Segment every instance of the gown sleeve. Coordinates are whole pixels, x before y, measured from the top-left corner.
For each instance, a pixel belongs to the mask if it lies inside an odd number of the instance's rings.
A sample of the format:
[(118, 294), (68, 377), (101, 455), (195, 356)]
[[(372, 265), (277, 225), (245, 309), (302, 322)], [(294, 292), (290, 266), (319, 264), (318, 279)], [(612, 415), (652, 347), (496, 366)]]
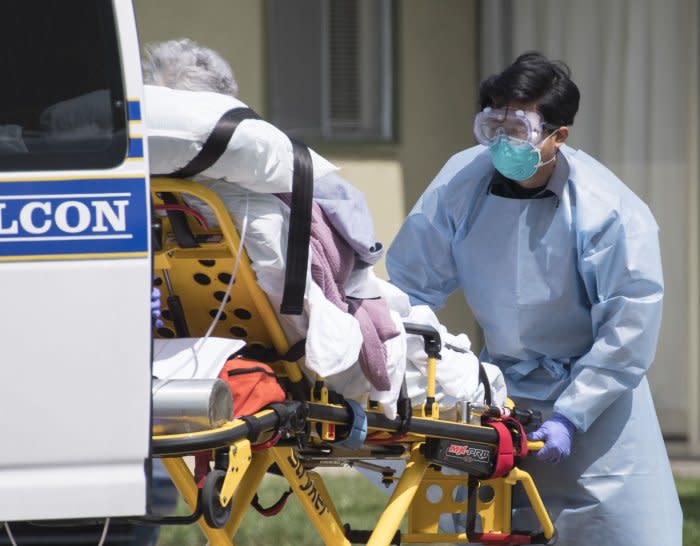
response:
[(610, 221), (608, 226), (588, 237), (579, 258), (579, 268), (591, 305), (591, 316), (594, 338), (591, 348), (572, 366), (572, 381), (555, 402), (554, 410), (566, 416), (580, 431), (586, 431), (599, 415), (624, 392), (635, 388), (645, 375), (654, 358), (662, 314), (663, 282), (657, 225), (648, 209), (643, 209), (631, 222)]
[(405, 221), (387, 253), (386, 264), (390, 282), (408, 294), (412, 305), (427, 305), (434, 310), (441, 308), (450, 294), (459, 286), (458, 274), (452, 251), (452, 240), (454, 236), (454, 227), (444, 200), (448, 198), (449, 185), (435, 184), (440, 180), (447, 165), (421, 197)]

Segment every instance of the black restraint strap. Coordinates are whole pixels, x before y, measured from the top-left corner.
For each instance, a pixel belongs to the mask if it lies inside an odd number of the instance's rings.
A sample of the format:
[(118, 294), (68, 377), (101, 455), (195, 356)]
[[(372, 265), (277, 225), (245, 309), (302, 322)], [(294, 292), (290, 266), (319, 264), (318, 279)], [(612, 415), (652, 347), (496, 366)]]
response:
[(264, 428), (260, 421), (253, 416), (242, 416), (237, 418), (245, 422), (248, 427), (248, 433), (246, 437), (252, 443), (257, 443), (260, 436), (264, 429)]
[[(489, 380), (485, 369), (480, 360), (479, 363), (479, 368), (478, 375), (480, 383), (484, 386), (484, 397), (486, 405), (491, 405), (492, 401), (492, 392)], [(446, 343), (445, 347), (459, 353), (467, 353), (467, 351), (459, 347)]]
[[(254, 111), (248, 108), (236, 108), (226, 112), (217, 122), (214, 128), (197, 155), (184, 166), (176, 171), (167, 175), (178, 178), (189, 178), (205, 170), (213, 165), (225, 151), (229, 141), (240, 122), (245, 119), (261, 119)], [(188, 225), (185, 213), (178, 211), (169, 211), (167, 212), (176, 240), (181, 248), (195, 248), (199, 246)], [(178, 204), (176, 197), (169, 193), (163, 193), (161, 196), (166, 204)]]
[(479, 487), (479, 480), (470, 474), (468, 477), (468, 492), (466, 516), (467, 516), (466, 527), (465, 531), (467, 536), (468, 542), (472, 542), (472, 537), (474, 536), (476, 527), (477, 505), (477, 494)]
[(294, 159), (293, 185), (287, 250), (284, 293), (280, 307), (280, 314), (302, 315), (308, 261), (313, 192), (313, 165), (308, 147), (294, 139), (290, 139), (293, 145)]
[[(168, 210), (166, 213), (168, 218), (176, 240), (178, 244), (181, 248), (193, 248), (200, 247), (189, 227), (185, 212), (173, 210)], [(164, 192), (159, 194), (165, 204), (170, 205), (180, 204), (176, 197), (172, 193)]]
[(273, 348), (268, 348), (257, 345), (249, 346), (247, 345), (229, 357), (229, 359), (239, 355), (246, 358), (269, 364), (280, 361), (296, 362), (305, 355), (305, 347), (306, 339), (304, 338), (292, 345), (285, 354), (281, 355)]
[(177, 178), (190, 178), (202, 172), (212, 166), (221, 156), (225, 151), (230, 140), (240, 122), (246, 119), (261, 119), (259, 115), (250, 108), (234, 108), (223, 114), (216, 124), (210, 135), (204, 143), (199, 153), (184, 166), (170, 175)]
[(484, 398), (486, 405), (492, 405), (492, 393), (490, 383), (483, 364), (479, 361), (479, 379), (482, 384), (484, 388)]
[(397, 403), (397, 412), (400, 419), (400, 423), (397, 429), (397, 434), (400, 435), (406, 434), (409, 430), (412, 418), (412, 407), (411, 400), (407, 393), (407, 385), (405, 375), (404, 376)]
[[(300, 142), (290, 138), (293, 147), (294, 165), (292, 196), (284, 288), (280, 312), (284, 314), (293, 314), (298, 315), (302, 313), (308, 260), (313, 190), (313, 165), (308, 147)], [(251, 108), (236, 108), (226, 112), (217, 122), (212, 132), (204, 143), (199, 153), (188, 164), (169, 175), (178, 178), (190, 178), (209, 168), (221, 157), (240, 122), (246, 119), (262, 119)], [(194, 246), (198, 246), (195, 240)]]

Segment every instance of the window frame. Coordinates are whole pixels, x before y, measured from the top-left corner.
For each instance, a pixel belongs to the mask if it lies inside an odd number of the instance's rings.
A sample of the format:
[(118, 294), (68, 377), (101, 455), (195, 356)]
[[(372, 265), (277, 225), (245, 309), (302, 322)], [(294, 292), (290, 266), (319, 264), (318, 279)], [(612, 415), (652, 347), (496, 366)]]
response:
[[(377, 86), (360, 90), (359, 120), (373, 116), (368, 112), (374, 108), (378, 111), (374, 125), (365, 128), (344, 130), (338, 122), (334, 127), (331, 109), (330, 9), (332, 0), (317, 0), (321, 27), (317, 29), (320, 34), (319, 71), (318, 91), (319, 99), (318, 126), (309, 123), (298, 129), (286, 126), (284, 117), (288, 111), (276, 106), (276, 93), (284, 93), (284, 86), (278, 81), (282, 79), (275, 73), (275, 63), (284, 62), (274, 58), (274, 44), (269, 43), (275, 30), (271, 21), (277, 0), (267, 0), (267, 67), (268, 71), (267, 106), (270, 121), (296, 138), (320, 145), (353, 145), (371, 144), (383, 146), (396, 144), (398, 140), (397, 113), (397, 100), (395, 88), (397, 60), (396, 43), (397, 3), (393, 0), (357, 0), (361, 11), (357, 18), (361, 20), (372, 15), (372, 10), (377, 9), (381, 14), (381, 19), (377, 24), (380, 30), (374, 54), (374, 64), (369, 69), (362, 61), (363, 50), (357, 50), (361, 70), (366, 71), (375, 69)], [(365, 42), (361, 36), (372, 30), (361, 23), (359, 29), (361, 42)], [(368, 104), (368, 97), (378, 97), (376, 103)], [(358, 83), (358, 88), (364, 87), (361, 79)], [(315, 29), (304, 29), (310, 33)], [(361, 78), (368, 79), (365, 73)], [(372, 54), (365, 51), (364, 55)]]

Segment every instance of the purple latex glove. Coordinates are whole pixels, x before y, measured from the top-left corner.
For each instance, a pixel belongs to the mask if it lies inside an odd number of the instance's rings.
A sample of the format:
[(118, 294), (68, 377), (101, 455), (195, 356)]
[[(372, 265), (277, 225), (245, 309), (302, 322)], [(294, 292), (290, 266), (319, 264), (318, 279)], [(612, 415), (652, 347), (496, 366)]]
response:
[(536, 457), (546, 462), (557, 464), (570, 455), (573, 436), (576, 431), (576, 427), (567, 418), (562, 415), (557, 413), (553, 413), (550, 419), (546, 420), (537, 430), (527, 436), (529, 440), (544, 440), (544, 447), (536, 453)]
[(161, 295), (160, 291), (157, 287), (153, 287), (151, 297), (151, 309), (152, 317), (154, 324), (156, 328), (161, 328), (164, 324), (160, 317), (161, 317), (161, 303), (160, 299)]

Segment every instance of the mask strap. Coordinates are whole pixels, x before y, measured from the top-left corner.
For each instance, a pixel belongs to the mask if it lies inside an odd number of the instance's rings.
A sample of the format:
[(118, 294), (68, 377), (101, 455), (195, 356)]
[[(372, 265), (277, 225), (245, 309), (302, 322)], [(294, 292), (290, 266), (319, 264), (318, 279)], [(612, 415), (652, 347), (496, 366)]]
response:
[(546, 165), (554, 161), (556, 157), (556, 151), (555, 153), (549, 160), (542, 162), (543, 161), (538, 162), (537, 166), (538, 168)]
[(541, 148), (541, 147), (548, 139), (557, 134), (558, 130), (558, 129), (554, 131), (549, 135), (539, 142), (536, 146), (539, 148)]
[[(548, 164), (552, 162), (556, 159), (556, 150), (554, 154), (549, 160), (542, 162), (544, 161), (539, 161), (537, 165), (537, 169)], [(557, 133), (557, 131), (554, 131), (544, 139), (537, 145), (538, 151), (540, 151), (540, 158), (541, 156), (541, 147), (546, 141)]]

